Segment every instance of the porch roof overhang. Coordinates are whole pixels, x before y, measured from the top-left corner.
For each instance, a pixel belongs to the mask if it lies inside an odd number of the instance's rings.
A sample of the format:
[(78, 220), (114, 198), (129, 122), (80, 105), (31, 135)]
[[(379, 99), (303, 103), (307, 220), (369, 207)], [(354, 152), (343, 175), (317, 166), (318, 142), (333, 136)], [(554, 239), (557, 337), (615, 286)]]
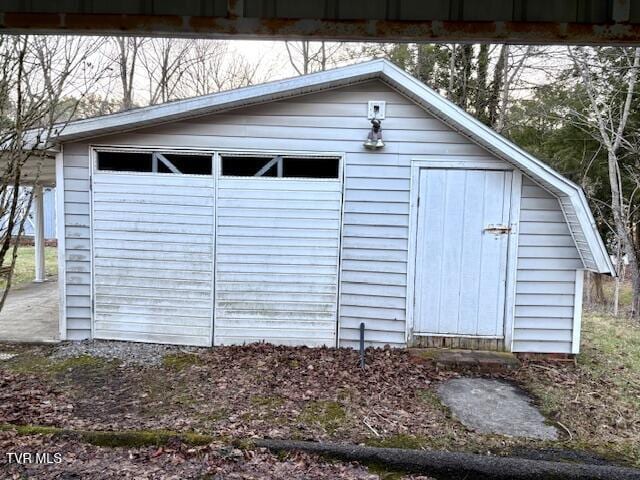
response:
[(372, 79), (379, 79), (413, 100), (433, 115), (498, 157), (512, 164), (555, 195), (559, 200), (585, 269), (596, 272), (615, 275), (615, 271), (597, 227), (583, 190), (577, 185), (473, 117), (466, 112), (387, 60), (379, 59), (288, 79), (187, 99), (69, 123), (62, 128), (54, 129), (52, 141), (59, 143), (123, 132), (162, 123), (167, 123), (261, 103), (269, 102), (335, 88)]
[[(56, 183), (55, 157), (56, 151), (47, 151), (42, 154), (30, 158), (26, 161), (21, 170), (20, 186), (33, 186), (36, 184), (43, 187), (55, 187)], [(8, 166), (9, 161), (6, 157), (7, 153), (0, 150), (0, 172), (5, 172)]]

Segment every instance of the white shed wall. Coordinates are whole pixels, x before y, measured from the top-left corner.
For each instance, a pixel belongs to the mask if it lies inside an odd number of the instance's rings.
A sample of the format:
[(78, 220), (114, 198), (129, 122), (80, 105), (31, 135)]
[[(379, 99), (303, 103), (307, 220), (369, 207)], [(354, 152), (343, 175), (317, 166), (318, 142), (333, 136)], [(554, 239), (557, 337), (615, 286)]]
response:
[(554, 352), (571, 353), (575, 286), (575, 270), (583, 268), (580, 257), (568, 228), (558, 200), (548, 192), (538, 186), (529, 179), (525, 177), (522, 188), (518, 257), (518, 269), (516, 279), (516, 300), (513, 343), (513, 351), (522, 352)]
[[(402, 346), (405, 342), (410, 171), (411, 158), (465, 161), (495, 161), (494, 157), (380, 81), (372, 81), (334, 90), (145, 129), (125, 134), (69, 144), (64, 146), (67, 305), (68, 339), (88, 338), (90, 333), (89, 170), (88, 145), (130, 145), (222, 149), (257, 149), (337, 152), (345, 154), (345, 188), (339, 337), (341, 346), (357, 346), (359, 323), (365, 321), (367, 344), (375, 346), (391, 345)], [(567, 300), (553, 293), (552, 284), (558, 281), (565, 289), (569, 272), (579, 267), (568, 247), (563, 250), (565, 257), (557, 259), (559, 252), (543, 243), (522, 250), (518, 275), (518, 302), (535, 302), (536, 312), (542, 314), (548, 310), (557, 316), (545, 318), (534, 316), (529, 305), (518, 303), (515, 347), (520, 350), (539, 345), (550, 350), (567, 348), (565, 320), (571, 307), (557, 304)], [(368, 100), (387, 101), (383, 132), (386, 148), (381, 152), (368, 152), (361, 147), (369, 128), (366, 113)], [(561, 214), (558, 202), (550, 196), (546, 215), (537, 220), (530, 214), (524, 228), (560, 229), (563, 225), (556, 222)], [(523, 197), (523, 212), (536, 209), (527, 207), (537, 197)], [(528, 288), (538, 288), (531, 296), (525, 292)], [(563, 269), (553, 269), (559, 259)], [(521, 239), (531, 235), (521, 231)], [(547, 236), (541, 235), (537, 240), (543, 241)]]

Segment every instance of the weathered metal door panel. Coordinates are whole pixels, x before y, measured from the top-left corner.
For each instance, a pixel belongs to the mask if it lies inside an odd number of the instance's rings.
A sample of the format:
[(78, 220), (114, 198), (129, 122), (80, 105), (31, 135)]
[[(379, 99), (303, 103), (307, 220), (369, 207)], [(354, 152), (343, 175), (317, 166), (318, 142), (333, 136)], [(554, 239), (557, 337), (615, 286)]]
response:
[(416, 257), (414, 334), (435, 335), (502, 337), (504, 333), (504, 307), (512, 173), (507, 171), (452, 169), (422, 169), (420, 173)]
[(317, 346), (323, 345), (336, 346), (338, 269), (342, 190), (341, 180), (322, 180), (274, 178), (219, 177), (218, 187), (214, 345), (237, 344), (264, 341), (276, 344)]
[(150, 175), (96, 172), (93, 179), (93, 230), (94, 338), (206, 346), (211, 344), (213, 305), (214, 190), (212, 176)]

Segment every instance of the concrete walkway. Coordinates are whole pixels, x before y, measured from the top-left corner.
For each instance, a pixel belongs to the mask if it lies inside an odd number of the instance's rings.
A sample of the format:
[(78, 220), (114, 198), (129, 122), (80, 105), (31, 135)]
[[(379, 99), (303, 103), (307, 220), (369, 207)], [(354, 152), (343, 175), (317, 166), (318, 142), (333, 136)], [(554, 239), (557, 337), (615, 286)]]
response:
[(12, 289), (0, 314), (0, 341), (15, 342), (28, 342), (47, 343), (59, 341), (58, 320), (58, 280), (54, 277), (42, 283), (31, 283), (20, 288)]
[(477, 378), (460, 378), (447, 381), (440, 385), (438, 392), (443, 403), (450, 408), (453, 414), (466, 426), (480, 432), (547, 440), (554, 440), (558, 438), (556, 429), (552, 426), (546, 424), (545, 419), (532, 402), (525, 392), (513, 384), (493, 379)]

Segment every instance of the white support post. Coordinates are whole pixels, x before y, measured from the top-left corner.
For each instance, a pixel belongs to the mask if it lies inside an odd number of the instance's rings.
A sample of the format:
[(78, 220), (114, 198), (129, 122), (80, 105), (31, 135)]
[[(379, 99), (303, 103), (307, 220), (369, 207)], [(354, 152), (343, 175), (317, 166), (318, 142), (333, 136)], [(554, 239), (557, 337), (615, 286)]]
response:
[(573, 328), (572, 331), (572, 354), (578, 354), (580, 351), (580, 341), (582, 317), (583, 296), (584, 274), (584, 270), (576, 270), (575, 282), (574, 303)]
[(44, 198), (42, 186), (38, 185), (33, 187), (34, 189), (33, 196), (34, 194), (33, 202), (35, 207), (34, 212), (34, 228), (35, 258), (35, 282), (45, 282), (45, 251), (44, 247), (45, 242), (44, 235)]
[(66, 299), (66, 277), (65, 228), (65, 215), (64, 168), (62, 146), (61, 151), (56, 154), (56, 192), (55, 196), (56, 200), (56, 233), (57, 243), (58, 265), (59, 303), (59, 336), (60, 340), (67, 340)]

